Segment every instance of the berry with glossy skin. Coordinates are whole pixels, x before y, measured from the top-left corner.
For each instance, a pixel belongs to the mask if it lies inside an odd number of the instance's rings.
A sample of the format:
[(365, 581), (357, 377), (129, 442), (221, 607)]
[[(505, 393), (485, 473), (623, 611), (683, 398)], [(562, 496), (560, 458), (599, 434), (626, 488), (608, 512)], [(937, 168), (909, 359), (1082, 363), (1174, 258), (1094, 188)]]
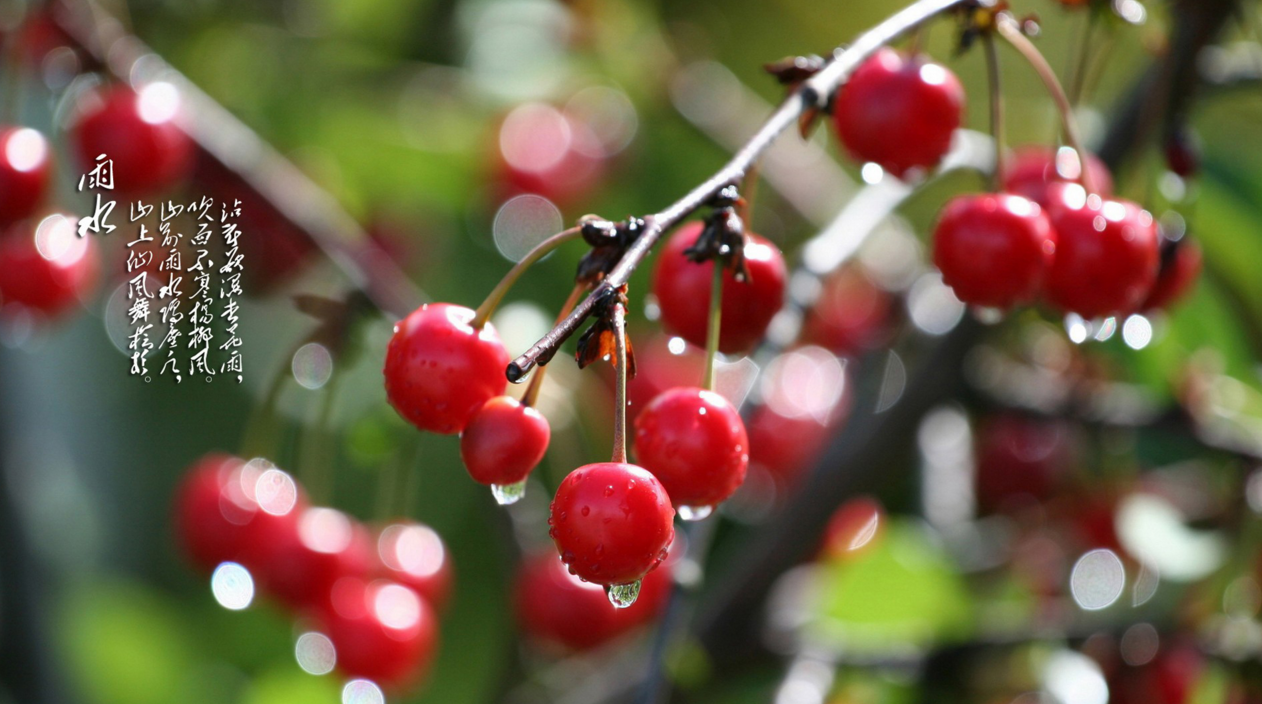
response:
[[(738, 282), (730, 270), (724, 272), (719, 350), (725, 353), (737, 353), (749, 350), (763, 337), (771, 320), (783, 305), (786, 275), (786, 267), (781, 253), (773, 244), (755, 234), (747, 234), (744, 254), (750, 277), (748, 281)], [(678, 336), (699, 347), (705, 348), (714, 262), (695, 263), (684, 256), (683, 252), (695, 243), (704, 228), (701, 222), (684, 225), (671, 236), (657, 260), (653, 275), (652, 288), (661, 310), (661, 322), (667, 333)]]
[(1002, 415), (989, 418), (979, 429), (976, 444), (976, 464), (975, 487), (978, 503), (983, 512), (993, 512), (1018, 505), (1023, 502), (1043, 500), (1051, 496), (1060, 482), (1067, 474), (1073, 459), (1072, 438), (1068, 428), (1062, 424), (1015, 415)]
[(440, 536), (432, 528), (416, 522), (399, 521), (382, 528), (377, 539), (377, 554), (383, 569), (383, 576), (413, 589), (437, 609), (442, 610), (449, 600), (454, 579), (451, 556)]
[(826, 282), (820, 297), (808, 313), (803, 330), (803, 340), (808, 343), (818, 345), (838, 354), (855, 354), (879, 346), (889, 333), (889, 325), (893, 307), (890, 295), (880, 288), (855, 266), (844, 268)]
[(1047, 279), (1046, 296), (1049, 302), (1063, 310), (1074, 312), (1088, 319), (1132, 312), (1140, 307), (1152, 289), (1159, 267), (1159, 243), (1156, 224), (1151, 215), (1133, 202), (1122, 200), (1107, 200), (1095, 195), (1087, 196), (1080, 186), (1068, 186), (1049, 210), (1049, 217), (1057, 236), (1056, 254)]
[(420, 429), (445, 434), (454, 434), (462, 431), (473, 414), (489, 400), (504, 393), (507, 383), (504, 371), (510, 359), (493, 326), (488, 322), (480, 330), (470, 326), (476, 312), (465, 307), (443, 303), (424, 304), (397, 324), (388, 346), (384, 367), (385, 385), (388, 400), (401, 416)]
[(375, 565), (372, 538), (365, 528), (343, 513), (332, 508), (310, 507), (299, 511), (290, 531), (279, 532), (269, 540), (257, 541), (248, 547), (241, 561), (255, 577), (260, 588), (291, 608), (299, 609), (323, 607), (335, 582), (344, 577), (367, 577)]
[(113, 86), (86, 98), (70, 130), (82, 172), (91, 171), (99, 155), (104, 154), (113, 162), (114, 192), (132, 198), (154, 194), (172, 188), (186, 179), (192, 170), (195, 153), (193, 142), (175, 122), (180, 108), (178, 92), (171, 84), (159, 82), (147, 85), (136, 92), (125, 86)]
[(70, 215), (53, 214), (38, 222), (25, 221), (16, 225), (0, 238), (0, 306), (18, 305), (50, 317), (66, 312), (91, 290), (97, 280), (99, 269), (99, 255), (96, 241), (91, 237), (79, 238), (76, 233), (77, 219)]
[(1178, 241), (1163, 240), (1161, 247), (1161, 263), (1156, 282), (1141, 308), (1143, 310), (1165, 309), (1169, 307), (1187, 294), (1194, 286), (1200, 275), (1203, 265), (1203, 254), (1199, 244), (1186, 236)]
[(669, 600), (672, 572), (670, 558), (643, 579), (639, 596), (633, 605), (623, 609), (615, 608), (609, 601), (602, 586), (581, 580), (570, 573), (554, 552), (549, 551), (528, 558), (522, 562), (515, 584), (515, 610), (521, 629), (533, 639), (571, 651), (584, 651), (601, 646), (659, 617)]
[(330, 598), (330, 606), (322, 615), (322, 630), (335, 645), (337, 669), (346, 676), (370, 679), (384, 688), (398, 690), (414, 685), (424, 677), (436, 653), (438, 642), (437, 616), (431, 606), (413, 590), (401, 584), (385, 580), (370, 581), (345, 577), (334, 585)]
[[(1063, 185), (1077, 182), (1081, 171), (1080, 162), (1076, 151), (1069, 148), (1021, 147), (1007, 161), (1003, 187), (1004, 192), (1019, 195), (1034, 201), (1046, 209), (1056, 200), (1056, 195)], [(1088, 168), (1098, 194), (1105, 197), (1113, 194), (1113, 180), (1108, 167), (1093, 154), (1087, 153)]]
[(744, 481), (749, 460), (749, 443), (744, 425), (736, 408), (722, 396), (714, 392), (694, 387), (678, 387), (662, 393), (639, 414), (635, 423), (634, 449), (637, 461), (659, 479), (676, 507), (699, 508), (713, 507), (728, 498)]
[(0, 129), (0, 227), (5, 227), (34, 215), (44, 201), (52, 169), (52, 153), (48, 142), (40, 132), (29, 128), (5, 127)]
[(1056, 237), (1046, 216), (1037, 204), (1023, 197), (1007, 194), (977, 194), (952, 198), (940, 215), (933, 234), (933, 262), (942, 271), (944, 281), (961, 301), (978, 306), (1006, 309), (1035, 298), (1051, 265), (1056, 246)]
[(911, 57), (887, 47), (879, 50), (859, 67), (837, 95), (833, 112), (835, 125), (841, 140), (854, 158), (862, 162), (874, 162), (900, 179), (914, 168), (928, 169), (936, 166), (949, 149), (954, 132), (961, 124), (965, 101), (964, 90), (957, 77), (948, 69), (921, 56)]
[(542, 459), (547, 449), (550, 438), (550, 427), (546, 419), (536, 409), (508, 396), (498, 396), (492, 398), (474, 413), (461, 435), (460, 443), (461, 457), (471, 477), (483, 485), (511, 485), (523, 481)]
[(666, 555), (674, 536), (673, 521), (674, 512), (669, 497), (659, 481), (647, 469), (626, 463), (608, 462), (585, 465), (571, 472), (562, 482), (551, 505), (550, 532), (563, 561), (567, 564), (571, 573), (587, 581), (609, 586), (634, 583), (654, 569)]

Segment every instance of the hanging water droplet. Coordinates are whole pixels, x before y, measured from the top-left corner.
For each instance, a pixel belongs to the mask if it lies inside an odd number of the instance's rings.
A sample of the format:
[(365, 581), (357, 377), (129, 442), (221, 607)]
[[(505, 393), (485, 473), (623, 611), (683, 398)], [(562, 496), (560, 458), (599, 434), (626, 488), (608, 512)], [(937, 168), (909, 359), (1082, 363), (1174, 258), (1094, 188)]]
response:
[(691, 506), (679, 506), (677, 511), (681, 519), (685, 521), (699, 521), (708, 517), (713, 513), (714, 506), (701, 506), (697, 507)]
[(493, 496), (498, 504), (503, 505), (510, 505), (515, 503), (521, 499), (524, 495), (526, 490), (527, 480), (523, 479), (522, 481), (512, 484), (503, 485), (493, 484), (490, 487)]
[(981, 306), (972, 306), (970, 309), (974, 317), (980, 322), (986, 325), (994, 325), (1002, 322), (1005, 316), (1005, 312), (1000, 308)]
[(640, 592), (641, 582), (637, 580), (631, 583), (607, 586), (606, 592), (610, 602), (614, 607), (620, 609), (627, 608), (634, 604)]

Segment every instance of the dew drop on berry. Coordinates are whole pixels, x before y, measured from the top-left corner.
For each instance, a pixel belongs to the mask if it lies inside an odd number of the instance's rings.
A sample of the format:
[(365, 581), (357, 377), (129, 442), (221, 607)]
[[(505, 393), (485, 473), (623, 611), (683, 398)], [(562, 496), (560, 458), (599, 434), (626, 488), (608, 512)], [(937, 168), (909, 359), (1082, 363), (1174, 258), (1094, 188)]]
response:
[(505, 485), (493, 484), (490, 487), (491, 492), (496, 501), (500, 505), (510, 505), (516, 503), (525, 495), (527, 480), (524, 479), (519, 482)]
[(681, 519), (685, 521), (699, 521), (711, 516), (714, 506), (678, 506), (678, 514)]
[(634, 604), (640, 592), (641, 582), (638, 580), (631, 583), (607, 586), (606, 591), (610, 602), (615, 608), (622, 609), (627, 608)]

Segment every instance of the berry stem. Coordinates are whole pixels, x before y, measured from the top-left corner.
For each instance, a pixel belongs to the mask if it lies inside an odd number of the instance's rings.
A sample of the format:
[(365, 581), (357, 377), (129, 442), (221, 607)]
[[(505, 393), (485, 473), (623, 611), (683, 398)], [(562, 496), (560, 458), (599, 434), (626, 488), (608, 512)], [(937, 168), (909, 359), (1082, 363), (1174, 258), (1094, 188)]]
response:
[(627, 462), (626, 427), (628, 357), (627, 353), (626, 334), (625, 307), (620, 301), (613, 305), (613, 321), (615, 341), (616, 390), (613, 452), (612, 461), (616, 463), (623, 463)]
[(1096, 193), (1095, 183), (1089, 168), (1086, 153), (1082, 146), (1077, 125), (1072, 106), (1063, 88), (1046, 59), (1023, 33), (1017, 21), (1005, 12), (996, 17), (996, 28), (1006, 41), (1024, 57), (1041, 79), (1057, 106), (1061, 119), (1066, 141), (1078, 156), (1080, 167), (1079, 181), (1088, 193)]
[(1087, 14), (1086, 25), (1081, 37), (1081, 44), (1078, 48), (1068, 94), (1071, 104), (1075, 106), (1081, 103), (1086, 83), (1086, 78), (1091, 61), (1091, 43), (1097, 23), (1095, 10), (1089, 10)]
[(305, 429), (299, 449), (299, 473), (305, 475), (303, 479), (315, 501), (327, 503), (333, 494), (333, 482), (332, 459), (334, 454), (327, 441), (330, 423), (337, 395), (340, 365), (335, 364), (333, 372), (323, 390), (314, 426)]
[(992, 175), (992, 191), (998, 193), (1004, 188), (1006, 167), (1004, 155), (1005, 135), (1005, 127), (1000, 66), (993, 36), (990, 32), (985, 32), (982, 37), (986, 56), (990, 109), (990, 124), (995, 156), (994, 169)]
[(284, 363), (292, 359), (292, 352), (283, 359), (280, 368), (272, 375), (260, 404), (254, 408), (249, 417), (241, 443), (241, 455), (246, 458), (269, 456), (276, 449), (273, 436), (277, 422), (276, 406), (286, 381), (290, 376), (289, 364)]
[(576, 226), (551, 236), (539, 243), (514, 265), (489, 294), (478, 308), (471, 324), (473, 328), (481, 328), (490, 317), (508, 292), (525, 271), (548, 254), (563, 244), (581, 236), (581, 228)]
[(710, 294), (710, 302), (706, 346), (706, 359), (703, 380), (703, 388), (707, 390), (713, 390), (715, 381), (715, 361), (717, 356), (721, 326), (722, 297), (724, 268), (721, 261), (716, 258), (713, 262), (713, 273)]
[[(534, 406), (536, 402), (542, 386), (543, 379), (546, 373), (547, 365), (540, 365), (536, 371), (522, 397), (522, 405), (529, 407)], [(572, 290), (564, 303), (556, 320), (557, 324), (564, 319), (574, 307), (582, 294), (588, 287), (584, 284), (577, 284)]]

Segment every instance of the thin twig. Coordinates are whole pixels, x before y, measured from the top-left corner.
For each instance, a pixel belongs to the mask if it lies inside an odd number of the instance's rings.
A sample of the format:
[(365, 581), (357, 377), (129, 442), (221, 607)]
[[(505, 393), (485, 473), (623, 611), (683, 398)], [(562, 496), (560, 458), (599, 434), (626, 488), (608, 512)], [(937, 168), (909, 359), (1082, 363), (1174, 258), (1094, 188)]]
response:
[(529, 251), (522, 259), (518, 261), (487, 296), (479, 307), (471, 324), (472, 328), (481, 328), (490, 317), (501, 301), (523, 273), (540, 260), (560, 246), (581, 236), (581, 227), (576, 226), (551, 236), (541, 242)]

